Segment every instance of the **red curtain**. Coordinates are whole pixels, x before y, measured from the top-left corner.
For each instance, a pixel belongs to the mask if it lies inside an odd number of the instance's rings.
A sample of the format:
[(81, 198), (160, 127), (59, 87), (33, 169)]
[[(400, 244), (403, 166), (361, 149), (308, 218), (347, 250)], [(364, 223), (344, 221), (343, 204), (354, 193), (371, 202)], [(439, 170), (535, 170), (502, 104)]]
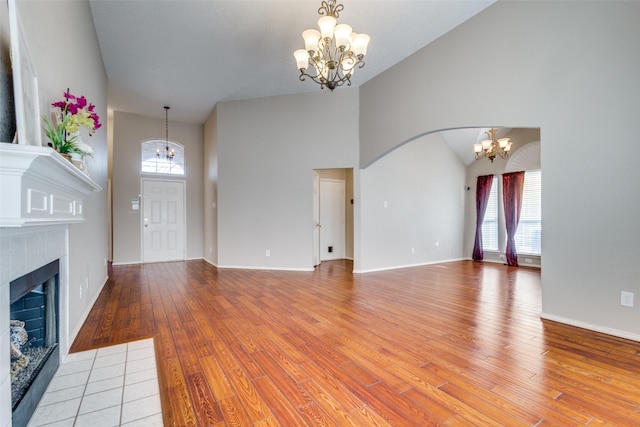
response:
[(478, 176), (477, 180), (476, 197), (476, 227), (475, 240), (473, 252), (473, 261), (479, 261), (483, 260), (482, 230), (482, 226), (492, 185), (493, 175), (488, 175), (486, 176)]
[(508, 266), (518, 266), (517, 255), (515, 244), (515, 236), (519, 220), (522, 203), (524, 176), (524, 172), (503, 173), (503, 199), (505, 218), (505, 222), (507, 234), (506, 257)]

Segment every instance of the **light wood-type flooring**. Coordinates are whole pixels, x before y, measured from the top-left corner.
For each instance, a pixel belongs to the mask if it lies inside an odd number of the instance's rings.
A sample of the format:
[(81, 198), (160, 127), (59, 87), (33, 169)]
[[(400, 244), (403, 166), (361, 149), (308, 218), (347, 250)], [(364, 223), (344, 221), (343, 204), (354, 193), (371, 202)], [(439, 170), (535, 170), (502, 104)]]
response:
[(111, 267), (110, 277), (72, 347), (73, 352), (151, 337), (155, 337), (164, 421), (166, 426), (427, 426), (431, 425), (470, 426), (552, 426), (595, 425), (640, 426), (640, 343), (539, 319), (541, 302), (540, 270), (466, 261), (353, 275), (351, 261), (324, 262), (313, 272), (299, 272), (217, 269), (203, 261), (194, 261)]

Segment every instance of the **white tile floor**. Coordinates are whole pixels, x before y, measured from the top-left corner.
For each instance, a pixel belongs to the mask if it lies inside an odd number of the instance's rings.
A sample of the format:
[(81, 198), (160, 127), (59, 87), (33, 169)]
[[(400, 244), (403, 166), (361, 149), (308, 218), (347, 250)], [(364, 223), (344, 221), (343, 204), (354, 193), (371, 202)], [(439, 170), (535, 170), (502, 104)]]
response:
[(147, 339), (68, 355), (60, 366), (27, 426), (32, 427), (45, 426), (49, 427), (68, 426), (112, 427), (117, 426), (159, 426), (163, 425), (153, 339)]

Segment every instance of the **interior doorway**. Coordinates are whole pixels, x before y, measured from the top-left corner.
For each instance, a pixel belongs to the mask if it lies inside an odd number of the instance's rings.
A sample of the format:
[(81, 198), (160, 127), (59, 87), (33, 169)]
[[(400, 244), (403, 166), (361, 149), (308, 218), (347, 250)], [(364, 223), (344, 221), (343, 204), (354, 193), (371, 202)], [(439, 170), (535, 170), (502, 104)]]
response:
[(339, 169), (319, 169), (313, 171), (313, 194), (314, 198), (313, 207), (313, 258), (315, 266), (326, 260), (345, 259), (353, 259), (354, 212), (353, 207), (353, 169), (349, 168)]
[(319, 207), (320, 213), (320, 261), (344, 259), (346, 251), (346, 240), (345, 231), (346, 225), (345, 196), (346, 192), (345, 188), (346, 184), (344, 180), (330, 179), (325, 179), (321, 178), (319, 191), (320, 199)]
[(181, 260), (185, 260), (185, 183), (181, 181), (149, 180), (144, 179), (142, 183), (143, 192), (142, 196), (143, 214), (142, 219), (143, 249), (142, 257), (143, 263)]

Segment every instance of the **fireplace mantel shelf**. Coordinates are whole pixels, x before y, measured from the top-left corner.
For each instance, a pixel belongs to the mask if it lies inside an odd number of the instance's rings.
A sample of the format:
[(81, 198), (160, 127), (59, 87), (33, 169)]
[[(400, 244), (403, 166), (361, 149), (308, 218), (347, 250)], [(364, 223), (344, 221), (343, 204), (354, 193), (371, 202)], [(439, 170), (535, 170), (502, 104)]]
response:
[(1, 143), (0, 148), (0, 227), (18, 227), (30, 225), (73, 223), (84, 221), (83, 212), (83, 201), (91, 192), (103, 190), (89, 177), (51, 148), (23, 145)]

